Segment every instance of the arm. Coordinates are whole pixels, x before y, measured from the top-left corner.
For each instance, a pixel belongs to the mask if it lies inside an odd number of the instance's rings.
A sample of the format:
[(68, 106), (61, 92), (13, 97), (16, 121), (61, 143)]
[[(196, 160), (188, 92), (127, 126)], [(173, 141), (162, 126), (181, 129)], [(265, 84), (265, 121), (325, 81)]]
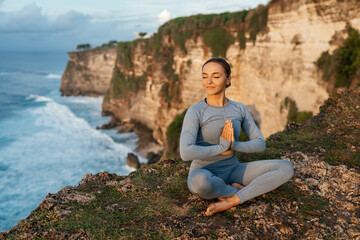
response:
[(189, 108), (185, 115), (182, 129), (180, 139), (180, 152), (181, 158), (185, 161), (193, 160), (196, 159), (200, 159), (217, 155), (227, 150), (230, 146), (231, 142), (225, 139), (224, 137), (220, 136), (219, 143), (215, 145), (208, 146), (204, 146), (196, 145), (196, 141), (199, 129), (200, 121), (200, 117), (196, 111), (195, 112), (193, 108)]
[(243, 142), (235, 141), (237, 142), (232, 142), (231, 147), (231, 149), (236, 151), (239, 152), (251, 153), (252, 152), (261, 152), (265, 150), (265, 141), (259, 129), (255, 123), (251, 114), (249, 110), (245, 107), (244, 106), (245, 115), (241, 125), (242, 128), (249, 141)]

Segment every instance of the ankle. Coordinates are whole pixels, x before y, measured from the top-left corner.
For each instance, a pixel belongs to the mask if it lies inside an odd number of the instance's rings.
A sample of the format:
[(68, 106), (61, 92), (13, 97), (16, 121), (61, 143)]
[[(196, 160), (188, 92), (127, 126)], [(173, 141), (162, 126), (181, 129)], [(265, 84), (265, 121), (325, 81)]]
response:
[(231, 200), (231, 202), (233, 205), (234, 206), (235, 206), (241, 203), (240, 198), (235, 194), (232, 196), (231, 196), (229, 200)]

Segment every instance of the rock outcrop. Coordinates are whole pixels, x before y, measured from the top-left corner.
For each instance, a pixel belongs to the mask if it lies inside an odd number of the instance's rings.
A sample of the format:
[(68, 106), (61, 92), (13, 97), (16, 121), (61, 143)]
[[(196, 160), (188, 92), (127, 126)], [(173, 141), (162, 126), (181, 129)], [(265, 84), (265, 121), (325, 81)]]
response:
[(72, 95), (79, 96), (77, 95), (96, 96), (103, 96), (108, 89), (111, 80), (116, 57), (116, 48), (106, 48), (87, 51), (68, 52), (70, 59), (67, 64), (67, 65), (61, 80), (61, 86), (60, 90), (61, 94), (67, 96)]

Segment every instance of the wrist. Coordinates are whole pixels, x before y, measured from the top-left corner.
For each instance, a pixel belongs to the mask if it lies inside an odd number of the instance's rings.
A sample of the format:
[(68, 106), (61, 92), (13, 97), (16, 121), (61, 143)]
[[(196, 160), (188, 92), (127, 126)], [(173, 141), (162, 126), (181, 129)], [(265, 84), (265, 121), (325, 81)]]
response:
[(224, 150), (228, 150), (230, 148), (231, 142), (232, 141), (229, 141), (223, 137), (221, 135), (220, 137), (220, 142), (219, 140), (220, 146), (221, 144), (224, 148)]

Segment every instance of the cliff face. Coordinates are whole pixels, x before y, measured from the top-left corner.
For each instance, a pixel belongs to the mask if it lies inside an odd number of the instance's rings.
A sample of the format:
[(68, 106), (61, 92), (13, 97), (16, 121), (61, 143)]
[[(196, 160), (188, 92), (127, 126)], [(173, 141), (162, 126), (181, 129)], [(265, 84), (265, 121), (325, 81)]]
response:
[(116, 48), (103, 48), (105, 49), (87, 51), (71, 52), (68, 53), (70, 59), (67, 64), (66, 70), (62, 76), (61, 86), (60, 90), (61, 94), (66, 96), (73, 95), (103, 96), (109, 87), (113, 69), (115, 64), (116, 54)]
[[(232, 66), (232, 85), (227, 91), (227, 95), (230, 99), (247, 104), (265, 137), (284, 128), (287, 122), (289, 111), (287, 100), (293, 101), (299, 111), (309, 111), (316, 115), (320, 106), (328, 96), (331, 86), (322, 80), (321, 72), (317, 69), (314, 63), (325, 49), (331, 51), (341, 45), (347, 36), (347, 26), (360, 30), (360, 1), (315, 0), (289, 1), (273, 1), (267, 6), (248, 12), (243, 23), (223, 25), (218, 32), (225, 39), (226, 33), (235, 40), (230, 43), (225, 54)], [(103, 112), (123, 121), (139, 122), (154, 130), (154, 138), (161, 143), (166, 139), (166, 129), (176, 115), (206, 96), (201, 84), (201, 67), (204, 61), (217, 53), (206, 38), (206, 30), (199, 32), (200, 23), (196, 29), (179, 24), (174, 20), (168, 24), (177, 25), (180, 34), (167, 28), (166, 24), (159, 28), (159, 32), (150, 40), (144, 39), (118, 46), (118, 54), (113, 79), (103, 105)], [(256, 12), (267, 13), (267, 25), (261, 29), (257, 29), (255, 38), (250, 26), (262, 21), (260, 17), (255, 19)], [(240, 40), (247, 38), (246, 45)], [(227, 29), (223, 35), (220, 30)], [(121, 91), (120, 86), (124, 87)]]

